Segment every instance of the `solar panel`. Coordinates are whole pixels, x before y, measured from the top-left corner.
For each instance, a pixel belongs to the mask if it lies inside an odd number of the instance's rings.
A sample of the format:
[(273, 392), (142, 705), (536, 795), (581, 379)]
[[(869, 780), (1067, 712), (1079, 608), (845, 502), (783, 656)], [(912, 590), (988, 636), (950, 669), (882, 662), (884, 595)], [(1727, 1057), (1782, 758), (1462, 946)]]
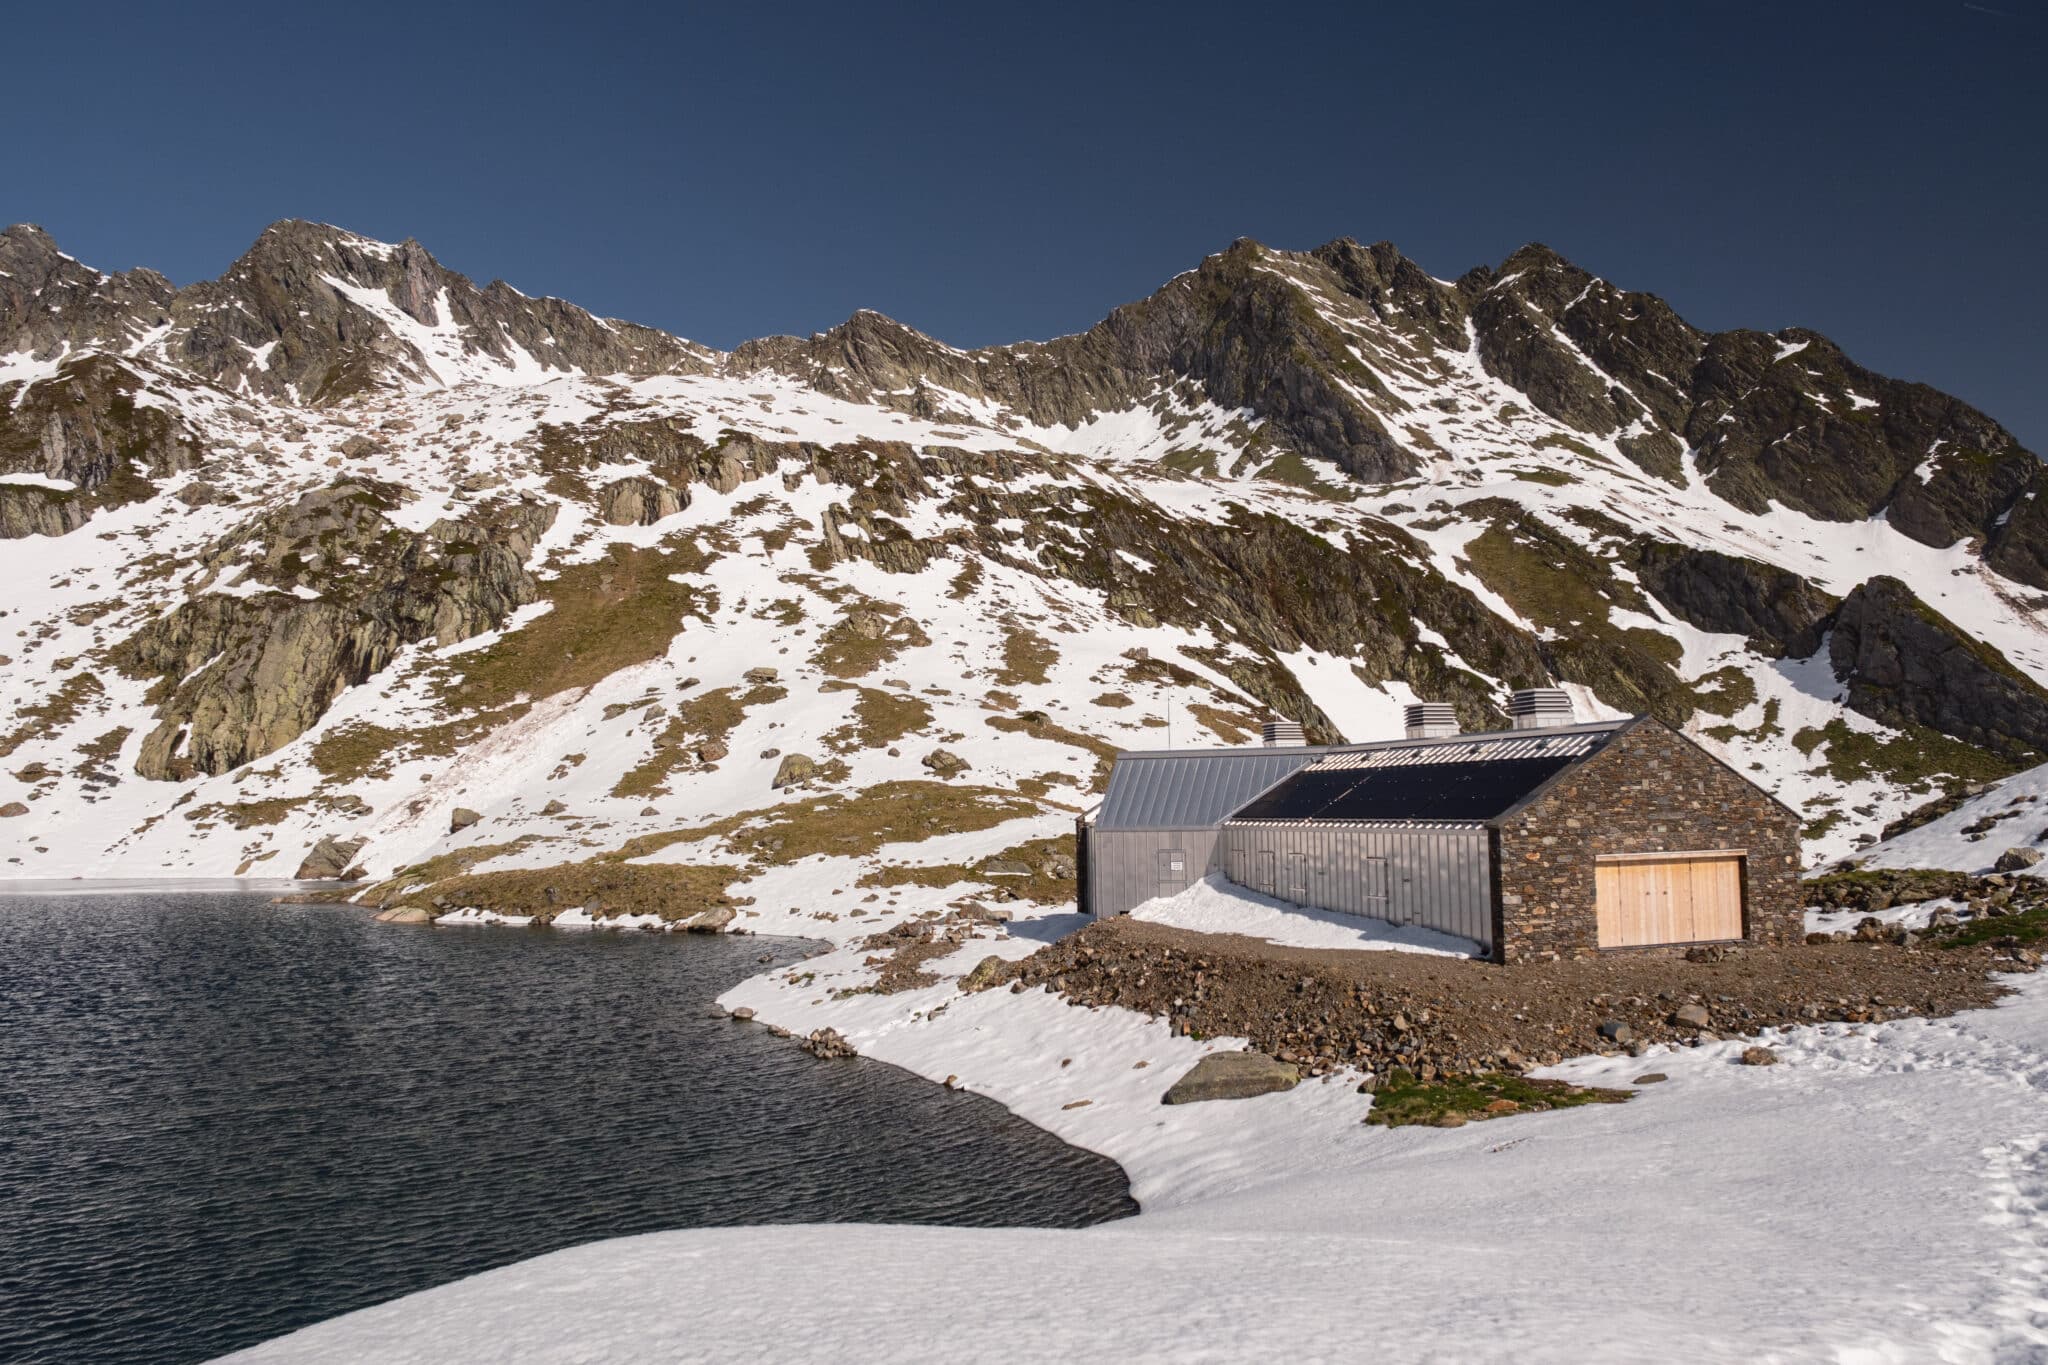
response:
[(1496, 759), (1489, 762), (1460, 761), (1334, 770), (1305, 769), (1241, 809), (1231, 818), (1249, 820), (1487, 820), (1509, 809), (1548, 779), (1579, 761), (1576, 755)]

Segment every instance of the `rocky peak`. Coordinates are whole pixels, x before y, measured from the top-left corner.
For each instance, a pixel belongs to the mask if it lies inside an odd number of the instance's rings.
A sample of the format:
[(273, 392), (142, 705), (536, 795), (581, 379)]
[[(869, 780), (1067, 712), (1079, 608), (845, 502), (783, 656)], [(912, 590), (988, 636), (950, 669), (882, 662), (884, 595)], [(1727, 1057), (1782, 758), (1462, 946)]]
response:
[(97, 345), (122, 350), (162, 321), (174, 290), (162, 275), (144, 268), (109, 276), (63, 253), (46, 230), (31, 224), (19, 224), (0, 232), (0, 354), (26, 352), (42, 360)]

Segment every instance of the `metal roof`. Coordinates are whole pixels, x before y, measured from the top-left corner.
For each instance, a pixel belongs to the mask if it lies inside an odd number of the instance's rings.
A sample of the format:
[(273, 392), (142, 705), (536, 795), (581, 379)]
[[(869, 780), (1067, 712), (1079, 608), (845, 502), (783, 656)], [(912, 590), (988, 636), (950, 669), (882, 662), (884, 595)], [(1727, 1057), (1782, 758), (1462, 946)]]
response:
[(1325, 755), (1330, 750), (1302, 745), (1227, 749), (1157, 751), (1119, 754), (1094, 824), (1097, 830), (1198, 829), (1216, 826), (1252, 798)]
[(1583, 757), (1599, 747), (1620, 726), (1609, 724), (1594, 728), (1575, 727), (1568, 732), (1507, 731), (1475, 736), (1430, 739), (1330, 752), (1311, 766), (1314, 772), (1453, 763), (1487, 763), (1528, 758)]
[(1253, 821), (1396, 821), (1466, 822), (1491, 820), (1512, 809), (1561, 772), (1588, 757), (1631, 722), (1620, 721), (1533, 730), (1486, 732), (1463, 736), (1395, 741), (1336, 749), (1241, 807), (1232, 818)]

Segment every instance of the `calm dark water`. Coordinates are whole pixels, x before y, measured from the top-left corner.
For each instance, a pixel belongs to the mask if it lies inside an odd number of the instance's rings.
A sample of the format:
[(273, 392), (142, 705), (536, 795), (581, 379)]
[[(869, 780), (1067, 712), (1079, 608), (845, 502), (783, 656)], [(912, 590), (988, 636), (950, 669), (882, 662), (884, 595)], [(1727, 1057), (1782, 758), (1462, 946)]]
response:
[(761, 1029), (708, 1017), (712, 998), (742, 977), (801, 955), (801, 945), (767, 939), (382, 926), (344, 907), (275, 907), (248, 895), (0, 898), (0, 1361), (178, 1361), (202, 1360), (352, 1309), (578, 1242), (668, 1228), (765, 1222), (872, 1221), (1076, 1227), (1135, 1211), (1115, 1164), (1065, 1146), (992, 1104), (866, 1061), (819, 1063)]

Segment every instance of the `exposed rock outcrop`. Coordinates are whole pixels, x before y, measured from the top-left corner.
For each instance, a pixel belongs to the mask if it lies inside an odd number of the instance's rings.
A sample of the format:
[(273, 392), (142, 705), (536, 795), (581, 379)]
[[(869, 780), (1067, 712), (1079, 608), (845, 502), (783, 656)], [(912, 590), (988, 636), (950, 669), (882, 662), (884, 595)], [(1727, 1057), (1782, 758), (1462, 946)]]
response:
[(1770, 657), (1807, 658), (1818, 649), (1837, 600), (1797, 574), (1745, 558), (1648, 539), (1634, 546), (1632, 559), (1639, 581), (1680, 619), (1704, 631), (1746, 635), (1753, 649)]
[(329, 835), (324, 837), (310, 850), (294, 875), (297, 880), (325, 880), (338, 879), (353, 866), (355, 858), (367, 844), (367, 840), (359, 837), (345, 840)]
[(652, 525), (683, 510), (688, 504), (688, 493), (648, 477), (630, 476), (607, 485), (599, 494), (598, 507), (604, 522), (616, 526)]
[(2048, 692), (2025, 676), (1992, 647), (1974, 639), (1918, 598), (1898, 579), (1880, 576), (1858, 586), (1840, 605), (1829, 638), (1829, 658), (1836, 677), (1847, 684), (1849, 706), (1888, 725), (1925, 725), (2017, 762), (2037, 762), (2048, 749)]
[(129, 366), (107, 356), (89, 355), (65, 364), (54, 376), (24, 385), (0, 386), (0, 474), (37, 474), (53, 485), (0, 484), (0, 538), (66, 534), (83, 525), (97, 510), (149, 498), (157, 491), (150, 482), (196, 466), (201, 460), (197, 442), (180, 420), (162, 407), (136, 402), (143, 382)]
[(198, 772), (221, 773), (273, 751), (305, 732), (346, 688), (360, 684), (386, 666), (402, 646), (431, 638), (450, 644), (501, 625), (512, 610), (539, 597), (524, 562), (555, 512), (553, 505), (527, 502), (501, 505), (489, 519), (437, 523), (421, 535), (395, 534), (386, 516), (404, 496), (396, 488), (363, 480), (343, 480), (257, 518), (210, 549), (205, 562), (218, 581), (242, 575), (268, 590), (245, 595), (202, 592), (142, 628), (114, 650), (115, 661), (130, 676), (155, 678), (167, 693), (159, 708), (159, 723), (142, 745), (135, 769), (145, 777), (177, 779)]

